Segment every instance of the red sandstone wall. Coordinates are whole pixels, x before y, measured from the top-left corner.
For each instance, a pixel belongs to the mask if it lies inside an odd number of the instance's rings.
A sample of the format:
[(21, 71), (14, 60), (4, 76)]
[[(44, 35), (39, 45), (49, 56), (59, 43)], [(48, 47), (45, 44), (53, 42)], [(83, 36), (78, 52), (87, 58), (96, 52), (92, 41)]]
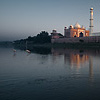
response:
[(88, 37), (76, 37), (70, 38), (66, 38), (52, 39), (51, 42), (54, 43), (77, 43), (81, 42), (88, 43), (95, 42), (93, 43), (98, 42), (100, 42), (100, 36), (90, 36)]

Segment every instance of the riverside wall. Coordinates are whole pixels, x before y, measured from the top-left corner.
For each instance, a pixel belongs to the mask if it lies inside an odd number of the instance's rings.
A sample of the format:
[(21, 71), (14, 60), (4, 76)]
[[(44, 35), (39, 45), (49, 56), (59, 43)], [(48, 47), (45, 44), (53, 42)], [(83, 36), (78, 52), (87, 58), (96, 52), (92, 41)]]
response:
[(51, 39), (52, 44), (53, 43), (100, 43), (100, 36), (90, 36), (88, 37), (75, 37), (69, 38), (65, 38)]

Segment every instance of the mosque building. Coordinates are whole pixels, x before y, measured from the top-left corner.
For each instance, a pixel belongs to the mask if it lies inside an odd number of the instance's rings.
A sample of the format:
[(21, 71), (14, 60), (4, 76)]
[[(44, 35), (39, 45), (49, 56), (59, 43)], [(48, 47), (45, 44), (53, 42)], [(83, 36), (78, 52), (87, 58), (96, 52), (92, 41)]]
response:
[(53, 30), (51, 34), (52, 39), (51, 40), (52, 43), (78, 43), (82, 42), (89, 43), (100, 43), (100, 32), (96, 33), (97, 32), (93, 33), (93, 26), (94, 28), (93, 23), (93, 8), (90, 8), (90, 23), (89, 30), (85, 29), (85, 27), (84, 26), (80, 26), (77, 22), (74, 26), (72, 25), (68, 26), (70, 27), (65, 27), (64, 30), (64, 36), (63, 36), (59, 33), (56, 32), (58, 31)]
[(65, 27), (64, 32), (64, 37), (68, 38), (75, 37), (85, 37), (89, 36), (89, 30), (86, 30), (83, 25), (82, 27), (77, 23), (74, 25), (76, 26), (70, 25), (68, 29)]
[[(87, 30), (83, 27), (85, 26), (81, 26), (77, 23), (73, 26), (74, 25), (70, 25), (67, 29), (67, 27), (64, 28), (64, 34), (63, 38), (67, 38), (78, 37), (86, 37), (93, 36), (93, 8), (90, 8), (90, 27), (89, 25), (90, 29), (91, 30)], [(60, 36), (59, 33), (58, 34), (56, 30), (53, 30), (51, 34), (51, 35), (53, 39), (62, 38), (61, 34)], [(89, 33), (90, 33), (90, 34), (89, 35)]]
[(82, 27), (77, 23), (74, 25), (76, 26), (70, 25), (68, 29), (67, 28), (66, 26), (64, 29), (64, 36), (60, 34), (62, 33), (59, 33), (55, 30), (53, 30), (51, 34), (53, 39), (62, 38), (66, 37), (65, 38), (78, 37), (88, 37), (89, 35), (89, 30), (86, 30), (83, 25)]

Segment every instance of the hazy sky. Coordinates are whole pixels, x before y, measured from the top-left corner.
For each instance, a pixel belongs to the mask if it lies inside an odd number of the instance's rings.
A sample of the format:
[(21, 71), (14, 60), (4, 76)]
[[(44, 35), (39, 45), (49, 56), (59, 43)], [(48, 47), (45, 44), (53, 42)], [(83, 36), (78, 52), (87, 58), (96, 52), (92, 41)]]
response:
[(50, 33), (53, 29), (55, 29), (63, 34), (64, 31), (63, 30), (65, 26), (69, 27), (70, 24), (75, 25), (76, 21), (77, 22), (81, 25), (84, 25), (88, 30), (89, 26), (90, 12), (90, 8), (93, 7), (94, 9), (94, 32), (100, 32), (100, 0), (0, 0), (0, 41), (5, 40), (14, 40), (28, 37), (29, 36), (34, 36), (44, 30)]

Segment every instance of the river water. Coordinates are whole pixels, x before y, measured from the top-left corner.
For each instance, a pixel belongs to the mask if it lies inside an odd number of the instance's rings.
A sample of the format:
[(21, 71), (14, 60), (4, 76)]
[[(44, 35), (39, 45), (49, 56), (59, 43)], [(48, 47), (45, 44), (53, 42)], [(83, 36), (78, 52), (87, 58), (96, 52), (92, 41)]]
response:
[(34, 49), (33, 49), (32, 53), (27, 53), (26, 51), (22, 50), (16, 50), (16, 52), (13, 52), (12, 48), (0, 48), (0, 100), (100, 100), (100, 54), (100, 50), (93, 49), (87, 49), (89, 50), (83, 49), (69, 49), (65, 48), (63, 49), (53, 48), (49, 50), (45, 54), (45, 51), (41, 49), (38, 50)]

